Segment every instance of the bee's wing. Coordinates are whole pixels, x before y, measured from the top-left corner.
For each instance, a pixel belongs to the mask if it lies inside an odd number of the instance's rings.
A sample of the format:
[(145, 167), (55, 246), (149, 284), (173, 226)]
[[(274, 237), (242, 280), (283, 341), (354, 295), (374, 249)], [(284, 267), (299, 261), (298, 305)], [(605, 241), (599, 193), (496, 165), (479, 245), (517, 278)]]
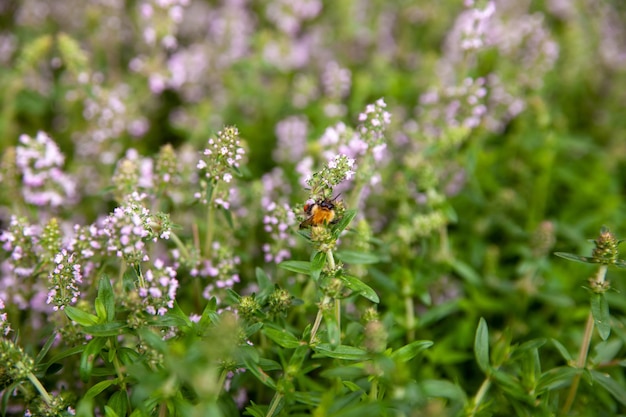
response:
[(302, 222), (300, 223), (299, 228), (302, 229), (310, 227), (313, 225), (313, 216), (310, 216)]

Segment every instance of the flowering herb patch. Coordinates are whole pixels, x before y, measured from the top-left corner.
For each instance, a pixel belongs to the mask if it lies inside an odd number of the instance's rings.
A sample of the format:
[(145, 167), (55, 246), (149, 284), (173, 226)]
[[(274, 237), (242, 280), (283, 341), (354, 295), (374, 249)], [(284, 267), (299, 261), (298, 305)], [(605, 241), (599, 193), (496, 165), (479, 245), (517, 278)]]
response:
[(618, 1), (420, 1), (222, 0), (56, 1), (0, 2), (0, 415), (5, 416), (362, 416), (626, 416), (626, 309), (623, 252), (625, 170), (626, 10)]

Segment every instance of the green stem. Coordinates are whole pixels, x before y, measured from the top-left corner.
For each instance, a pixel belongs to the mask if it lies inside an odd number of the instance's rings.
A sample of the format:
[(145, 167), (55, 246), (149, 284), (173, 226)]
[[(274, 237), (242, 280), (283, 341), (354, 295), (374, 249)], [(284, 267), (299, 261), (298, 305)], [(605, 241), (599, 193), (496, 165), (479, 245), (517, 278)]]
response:
[(378, 395), (378, 379), (373, 377), (370, 388), (369, 399), (373, 402), (377, 401)]
[[(594, 321), (593, 314), (590, 312), (588, 316), (584, 334), (579, 353), (576, 363), (576, 367), (581, 370), (581, 371), (574, 376), (568, 395), (562, 409), (562, 414), (567, 416), (573, 404), (576, 397), (578, 388), (582, 375), (582, 369), (584, 369), (586, 365), (589, 348), (594, 328)], [(598, 270), (596, 276), (596, 282), (603, 283), (605, 280), (607, 269), (607, 265), (601, 265)]]
[(216, 399), (220, 395), (225, 383), (226, 378), (228, 374), (228, 371), (225, 369), (223, 369), (220, 375), (217, 386), (218, 387), (218, 391), (216, 395)]
[(45, 402), (49, 405), (52, 403), (52, 398), (45, 388), (43, 386), (36, 376), (31, 372), (27, 373), (27, 377), (40, 394)]
[(144, 279), (142, 271), (140, 270), (138, 274), (139, 287), (142, 288), (146, 288), (146, 286), (145, 279)]
[(310, 344), (314, 344), (315, 337), (321, 323), (321, 321), (323, 317), (323, 313), (326, 305), (330, 302), (331, 298), (325, 294), (324, 298), (320, 304), (316, 318), (313, 327), (311, 331)]
[[(122, 365), (118, 359), (117, 354), (113, 359), (113, 363), (119, 382), (121, 390), (126, 392), (127, 386), (125, 381), (125, 377), (123, 373)], [(125, 394), (127, 409), (132, 411), (132, 405), (129, 396)], [(112, 345), (115, 343), (112, 339), (109, 339), (109, 344)]]
[(440, 242), (439, 255), (441, 260), (449, 261), (452, 257), (450, 251), (450, 247), (448, 235), (447, 230), (447, 226), (442, 226), (439, 231)]
[(186, 259), (190, 259), (190, 254), (187, 248), (180, 238), (173, 232), (170, 232), (170, 237), (180, 251), (182, 256)]
[[(118, 279), (116, 284), (120, 293), (123, 293), (124, 285), (123, 280), (124, 274), (128, 267), (128, 265), (124, 259), (122, 258), (119, 271)], [(96, 280), (94, 280), (94, 285), (97, 285)]]
[[(339, 299), (334, 299), (335, 311), (335, 317), (339, 331), (339, 343), (341, 343), (341, 303)], [(336, 270), (336, 265), (334, 259), (333, 251), (329, 249), (326, 253), (326, 257), (328, 262), (328, 265), (331, 270)]]
[(336, 267), (332, 250), (328, 250), (326, 253), (326, 255), (327, 261), (329, 265), (329, 269), (334, 270)]
[(483, 382), (476, 395), (474, 399), (474, 405), (470, 413), (469, 412), (469, 417), (474, 417), (478, 411), (479, 407), (483, 400), (490, 387), (491, 383), (491, 380), (488, 376)]
[(206, 259), (210, 259), (212, 249), (215, 219), (215, 215), (214, 202), (218, 184), (215, 184), (213, 189), (212, 189), (210, 198), (207, 204), (207, 216), (206, 220), (207, 228), (205, 238), (205, 243), (203, 252)]
[(413, 297), (407, 294), (405, 297), (406, 322), (407, 332), (407, 336), (408, 342), (412, 342), (415, 337), (415, 323), (414, 304)]
[(272, 400), (270, 409), (268, 411), (265, 417), (272, 417), (277, 408), (279, 404), (282, 397), (282, 393), (276, 392)]
[(334, 300), (335, 312), (335, 317), (339, 331), (339, 339), (338, 344), (341, 344), (341, 301), (340, 299), (336, 299)]

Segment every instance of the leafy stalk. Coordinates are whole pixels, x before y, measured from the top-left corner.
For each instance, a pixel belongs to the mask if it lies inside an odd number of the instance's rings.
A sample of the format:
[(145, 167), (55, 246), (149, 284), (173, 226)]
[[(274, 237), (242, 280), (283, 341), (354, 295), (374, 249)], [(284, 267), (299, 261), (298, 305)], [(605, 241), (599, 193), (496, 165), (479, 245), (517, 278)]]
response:
[[(576, 363), (576, 367), (582, 370), (586, 365), (589, 348), (594, 328), (594, 319), (593, 314), (590, 310), (588, 317), (583, 338)], [(579, 384), (582, 376), (582, 372), (578, 372), (574, 377), (568, 393), (568, 395), (562, 409), (562, 414), (568, 414), (573, 404), (576, 397)], [(601, 284), (605, 282), (605, 278), (607, 269), (607, 265), (602, 264), (598, 269), (596, 276), (596, 282)]]

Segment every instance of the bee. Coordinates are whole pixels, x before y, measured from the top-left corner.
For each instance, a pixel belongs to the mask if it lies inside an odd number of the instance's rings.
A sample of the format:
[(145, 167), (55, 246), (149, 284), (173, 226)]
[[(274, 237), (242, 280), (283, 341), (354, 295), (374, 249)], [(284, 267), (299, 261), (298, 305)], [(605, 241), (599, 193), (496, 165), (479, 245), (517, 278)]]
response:
[(338, 196), (332, 199), (325, 198), (325, 199), (316, 201), (312, 200), (307, 201), (304, 206), (304, 212), (307, 217), (302, 223), (301, 221), (299, 228), (301, 229), (314, 226), (333, 224), (337, 222), (335, 207), (336, 206), (335, 201)]

